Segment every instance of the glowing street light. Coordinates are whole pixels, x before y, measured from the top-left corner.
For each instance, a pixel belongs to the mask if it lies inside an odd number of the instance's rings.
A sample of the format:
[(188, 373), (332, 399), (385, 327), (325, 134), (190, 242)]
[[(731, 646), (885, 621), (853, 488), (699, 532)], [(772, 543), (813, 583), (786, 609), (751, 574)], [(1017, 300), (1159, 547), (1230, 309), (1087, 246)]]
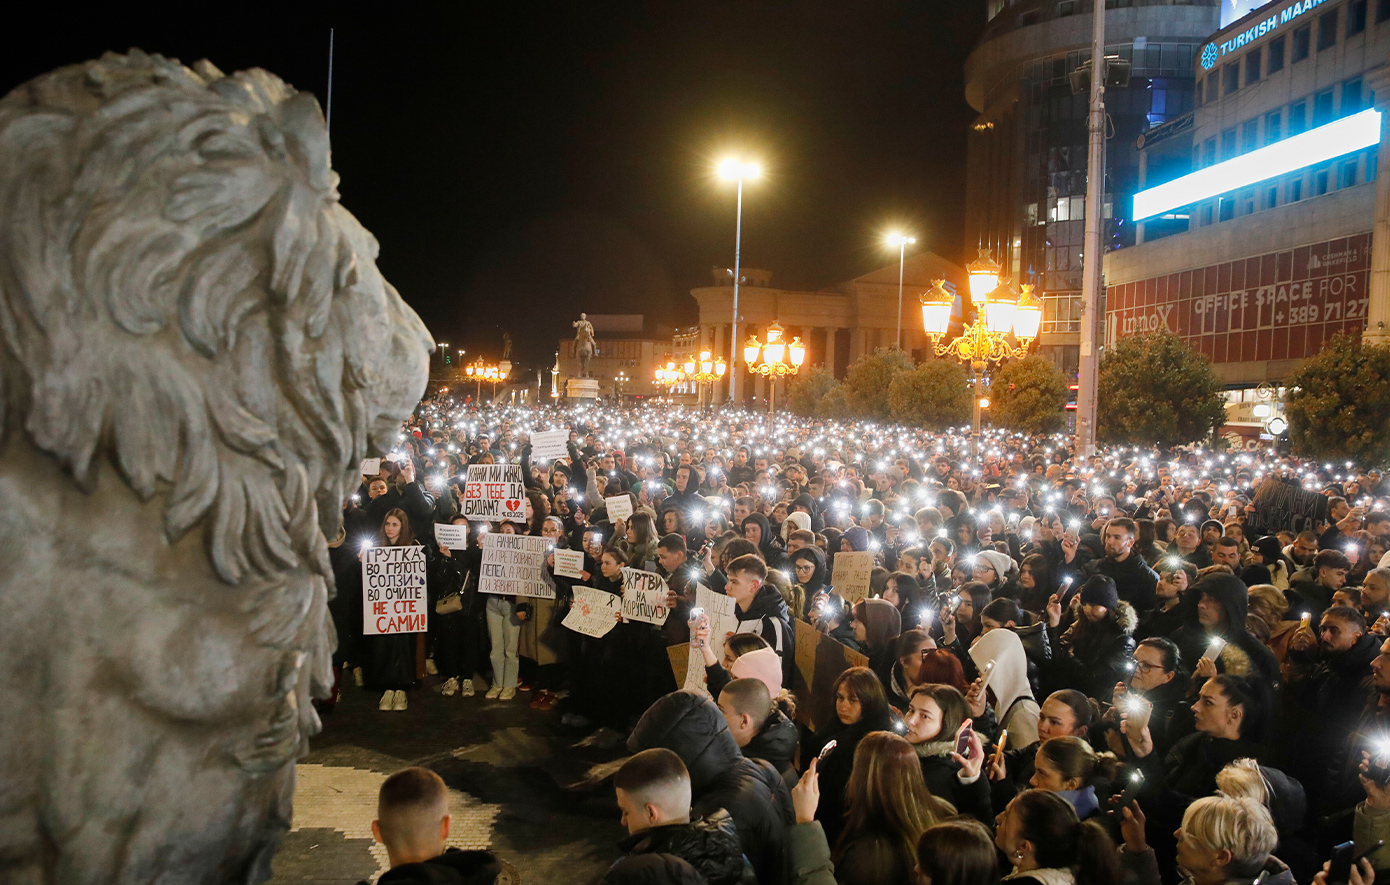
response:
[(776, 382), (778, 378), (797, 374), (805, 359), (806, 353), (805, 346), (797, 335), (789, 345), (783, 338), (784, 328), (775, 321), (768, 327), (766, 342), (760, 342), (755, 335), (750, 335), (744, 347), (744, 360), (749, 371), (769, 378), (769, 421), (774, 410)]
[(736, 218), (736, 237), (735, 260), (733, 272), (733, 310), (730, 345), (731, 351), (730, 364), (734, 369), (730, 377), (730, 399), (735, 403), (739, 402), (739, 379), (737, 369), (737, 353), (739, 310), (739, 287), (741, 267), (741, 217), (744, 180), (755, 180), (761, 176), (762, 170), (759, 164), (734, 158), (726, 158), (718, 164), (718, 173), (723, 180), (737, 182)]
[(898, 246), (900, 253), (900, 268), (898, 290), (897, 329), (897, 348), (902, 351), (902, 304), (904, 277), (905, 249), (907, 244), (915, 244), (915, 238), (899, 233), (892, 233), (886, 239), (886, 243), (891, 246)]

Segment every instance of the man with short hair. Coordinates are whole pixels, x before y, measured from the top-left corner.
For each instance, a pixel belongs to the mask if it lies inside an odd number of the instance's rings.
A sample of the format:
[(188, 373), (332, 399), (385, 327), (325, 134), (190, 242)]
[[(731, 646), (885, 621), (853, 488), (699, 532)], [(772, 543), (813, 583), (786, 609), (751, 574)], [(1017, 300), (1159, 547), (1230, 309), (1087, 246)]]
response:
[(797, 727), (777, 708), (766, 683), (759, 679), (746, 677), (731, 680), (719, 693), (718, 705), (728, 724), (731, 733), (746, 757), (767, 761), (783, 774), (791, 769), (798, 745)]
[(1155, 592), (1159, 576), (1132, 547), (1137, 534), (1137, 524), (1127, 517), (1111, 518), (1105, 525), (1103, 539), (1105, 556), (1088, 564), (1086, 571), (1089, 575), (1100, 574), (1111, 578), (1114, 582), (1120, 599), (1130, 604), (1138, 614), (1143, 614), (1154, 608), (1156, 599)]
[(1296, 569), (1302, 569), (1310, 565), (1318, 550), (1318, 536), (1311, 531), (1306, 530), (1299, 533), (1295, 538), (1292, 544), (1283, 551), (1285, 555)]
[(1345, 554), (1337, 550), (1322, 550), (1316, 554), (1310, 566), (1300, 570), (1291, 576), (1289, 593), (1291, 604), (1299, 614), (1308, 613), (1314, 618), (1319, 618), (1323, 612), (1332, 605), (1332, 595), (1345, 584), (1351, 565)]
[(1374, 623), (1390, 610), (1390, 568), (1374, 568), (1364, 576), (1361, 588), (1361, 609), (1368, 623)]
[(689, 772), (679, 756), (669, 749), (653, 748), (639, 752), (624, 762), (614, 776), (614, 786), (622, 822), (630, 836), (618, 845), (627, 853), (611, 867), (601, 882), (639, 881), (636, 869), (646, 867), (651, 855), (665, 855), (678, 858), (691, 865), (708, 885), (737, 885), (744, 876), (745, 863), (737, 829), (727, 809), (719, 809), (702, 818), (691, 819), (692, 790)]
[(1241, 569), (1241, 558), (1239, 541), (1233, 537), (1226, 535), (1218, 538), (1211, 552), (1213, 564), (1218, 565), (1224, 565), (1230, 568), (1232, 572), (1238, 575)]
[(689, 611), (695, 605), (696, 589), (704, 576), (699, 567), (688, 561), (688, 548), (684, 536), (671, 532), (658, 541), (657, 558), (660, 573), (667, 581), (668, 592), (666, 602), (669, 613), (663, 629), (666, 645), (682, 644), (689, 641)]
[(755, 554), (746, 554), (731, 561), (727, 568), (726, 595), (735, 600), (735, 615), (738, 622), (734, 632), (760, 635), (783, 660), (783, 685), (791, 683), (794, 664), (794, 634), (787, 605), (775, 586), (767, 582), (767, 565)]
[(755, 503), (754, 499), (750, 496), (740, 496), (734, 500), (733, 521), (736, 526), (741, 526), (746, 518), (752, 514)]
[(1186, 561), (1190, 562), (1200, 570), (1213, 564), (1210, 553), (1203, 543), (1197, 526), (1189, 522), (1184, 522), (1178, 527), (1174, 542), (1179, 556)]
[(439, 775), (428, 769), (413, 766), (397, 772), (386, 779), (379, 790), (377, 818), (371, 825), (374, 838), (386, 848), (390, 869), (377, 880), (384, 885), (491, 885), (502, 871), (501, 865), (490, 851), (446, 849), (451, 826), (447, 788)]

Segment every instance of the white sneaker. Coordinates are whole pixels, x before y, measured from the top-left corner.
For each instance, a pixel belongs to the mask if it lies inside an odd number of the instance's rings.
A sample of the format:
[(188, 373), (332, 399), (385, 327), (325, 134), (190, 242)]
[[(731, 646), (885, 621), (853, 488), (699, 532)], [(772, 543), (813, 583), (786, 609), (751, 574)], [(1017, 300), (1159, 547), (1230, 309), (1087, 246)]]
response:
[(471, 697), (475, 695), (475, 690), (473, 682), (471, 679), (466, 679), (461, 682), (460, 692), (462, 697)]
[(515, 698), (517, 692), (515, 688), (502, 688), (498, 697), (498, 699), (504, 701), (508, 701)]
[(386, 690), (380, 700), (378, 707), (380, 711), (388, 711), (392, 709), (394, 694), (393, 690)]
[(485, 695), (485, 698), (492, 700), (498, 699), (502, 691), (500, 684), (493, 684), (488, 690)]
[(394, 697), (390, 709), (393, 711), (405, 711), (407, 708), (407, 699), (406, 692), (402, 690), (395, 690)]
[(425, 663), (427, 675), (438, 675), (438, 670), (433, 658), (427, 658)]
[(361, 667), (354, 667), (352, 672), (354, 683), (356, 687), (362, 687), (364, 683), (363, 670)]
[(451, 677), (443, 683), (441, 687), (441, 694), (445, 696), (452, 696), (459, 691), (459, 680), (455, 677)]

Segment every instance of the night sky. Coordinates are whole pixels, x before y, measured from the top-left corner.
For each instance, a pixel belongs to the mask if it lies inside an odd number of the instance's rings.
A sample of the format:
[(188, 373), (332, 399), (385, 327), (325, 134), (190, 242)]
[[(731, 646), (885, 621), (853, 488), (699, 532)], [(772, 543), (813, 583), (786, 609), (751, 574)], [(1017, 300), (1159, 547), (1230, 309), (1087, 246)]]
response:
[(547, 365), (578, 311), (639, 313), (667, 325), (694, 323), (697, 309), (688, 289), (709, 283), (711, 266), (733, 264), (734, 191), (710, 171), (730, 149), (762, 162), (768, 173), (745, 191), (744, 265), (772, 269), (775, 286), (821, 288), (892, 262), (880, 235), (897, 222), (932, 250), (961, 261), (968, 233), (962, 229), (966, 135), (973, 114), (963, 99), (962, 65), (984, 22), (983, 0), (859, 0), (797, 3), (689, 2), (498, 5), (475, 3), (325, 5), (317, 15), (305, 3), (182, 5), (178, 15), (95, 17), (60, 3), (36, 27), (11, 31), (0, 65), (3, 92), (51, 68), (134, 46), (191, 62), (205, 57), (226, 71), (262, 66), (325, 101), (329, 26), (335, 28), (332, 136), (343, 201), (382, 242), (381, 268), (441, 340), (496, 360), (504, 329), (515, 339), (514, 358)]

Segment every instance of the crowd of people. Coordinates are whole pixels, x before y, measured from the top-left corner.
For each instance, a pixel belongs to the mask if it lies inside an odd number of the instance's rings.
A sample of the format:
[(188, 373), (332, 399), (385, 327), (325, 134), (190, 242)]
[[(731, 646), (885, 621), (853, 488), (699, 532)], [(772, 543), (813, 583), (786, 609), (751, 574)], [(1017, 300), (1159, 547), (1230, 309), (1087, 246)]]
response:
[[(972, 461), (966, 437), (878, 425), (692, 411), (677, 407), (484, 409), (438, 397), (422, 402), (378, 476), (365, 476), (333, 546), (341, 682), (380, 690), (382, 711), (402, 710), (424, 671), (437, 674), (443, 697), (528, 698), (587, 743), (632, 752), (612, 781), (629, 837), (605, 882), (918, 883), (939, 885), (1269, 882), (1369, 885), (1390, 863), (1390, 483), (1375, 469), (1301, 462), (1269, 453), (1128, 449), (1075, 458), (1066, 440), (990, 432)], [(361, 636), (360, 549), (366, 544), (425, 546), (431, 614), (428, 634)], [(548, 572), (554, 599), (480, 594), (481, 538), (489, 531), (536, 535), (585, 556), (580, 579)], [(621, 594), (624, 568), (658, 572), (669, 586), (666, 623), (622, 622), (597, 639), (562, 626), (575, 585)], [(468, 465), (519, 463), (526, 486), (525, 523), (470, 523), (460, 516)], [(798, 621), (861, 654), (868, 665), (844, 668), (826, 698), (811, 698), (795, 664)], [(835, 557), (868, 551), (875, 560), (867, 595), (833, 585)], [(1301, 517), (1262, 511), (1271, 483), (1324, 497)], [(719, 638), (697, 603), (697, 587), (732, 598), (737, 627)], [(541, 464), (532, 457), (531, 432), (569, 430), (568, 457)], [(684, 645), (706, 665), (698, 686), (673, 671), (667, 647)], [(467, 526), (467, 549), (439, 547), (435, 524)], [(612, 499), (627, 498), (631, 516), (609, 517)]]

